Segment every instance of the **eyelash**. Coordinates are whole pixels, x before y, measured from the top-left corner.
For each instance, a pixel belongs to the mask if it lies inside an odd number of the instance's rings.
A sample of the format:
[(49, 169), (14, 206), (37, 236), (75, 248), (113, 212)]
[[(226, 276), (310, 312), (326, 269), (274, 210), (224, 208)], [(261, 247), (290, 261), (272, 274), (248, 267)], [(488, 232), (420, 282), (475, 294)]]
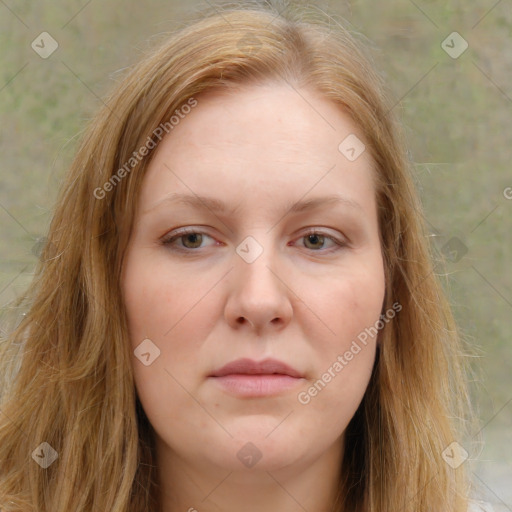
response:
[[(174, 233), (172, 236), (167, 235), (161, 240), (161, 244), (174, 251), (190, 254), (194, 252), (199, 252), (200, 248), (193, 249), (180, 247), (173, 247), (171, 243), (189, 234), (201, 234), (213, 238), (206, 233), (194, 228), (184, 228)], [(347, 246), (348, 244), (326, 233), (316, 229), (311, 228), (299, 238), (304, 238), (313, 235), (320, 235), (332, 241), (337, 246), (327, 250), (317, 249), (319, 250), (310, 249), (308, 250), (314, 253), (330, 253), (335, 252)]]

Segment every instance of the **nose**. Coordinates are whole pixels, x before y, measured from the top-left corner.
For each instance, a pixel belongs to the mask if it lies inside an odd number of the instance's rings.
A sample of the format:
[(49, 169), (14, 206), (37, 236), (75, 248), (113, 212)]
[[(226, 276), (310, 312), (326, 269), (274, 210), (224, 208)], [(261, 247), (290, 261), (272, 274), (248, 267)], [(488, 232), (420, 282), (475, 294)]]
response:
[(235, 268), (229, 275), (229, 295), (225, 309), (225, 319), (231, 327), (238, 330), (243, 329), (253, 330), (258, 334), (281, 330), (290, 322), (293, 312), (291, 299), (294, 295), (290, 288), (288, 272), (283, 270), (284, 266), (278, 264), (277, 259), (272, 251), (264, 249), (263, 253), (254, 261), (249, 263), (235, 253)]

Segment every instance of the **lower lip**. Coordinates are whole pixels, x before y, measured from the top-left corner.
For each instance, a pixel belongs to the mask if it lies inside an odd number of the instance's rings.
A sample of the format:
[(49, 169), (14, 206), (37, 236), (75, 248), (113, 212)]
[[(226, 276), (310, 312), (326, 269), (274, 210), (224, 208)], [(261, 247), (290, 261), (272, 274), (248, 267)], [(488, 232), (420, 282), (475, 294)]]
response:
[(260, 397), (278, 394), (296, 387), (303, 379), (281, 374), (252, 375), (246, 374), (231, 374), (220, 377), (211, 377), (216, 382), (225, 390), (232, 394), (243, 397)]

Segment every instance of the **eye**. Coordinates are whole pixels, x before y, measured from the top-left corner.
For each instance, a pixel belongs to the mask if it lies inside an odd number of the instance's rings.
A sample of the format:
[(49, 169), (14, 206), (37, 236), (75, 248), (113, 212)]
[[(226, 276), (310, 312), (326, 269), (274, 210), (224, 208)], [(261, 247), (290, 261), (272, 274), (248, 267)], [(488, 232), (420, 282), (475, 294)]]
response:
[[(331, 252), (336, 250), (342, 247), (346, 246), (346, 243), (333, 236), (314, 229), (311, 229), (305, 234), (301, 237), (304, 241), (304, 246), (309, 249), (318, 252)], [(321, 251), (324, 247), (326, 241), (331, 241), (331, 250), (325, 251)]]
[[(171, 247), (173, 249), (185, 251), (189, 250), (200, 249), (203, 241), (207, 238), (213, 238), (208, 235), (193, 228), (186, 228), (173, 233), (171, 236), (164, 237), (161, 242), (163, 245)], [(181, 240), (181, 246), (174, 243), (178, 240)]]
[[(207, 239), (215, 240), (205, 233), (200, 231), (196, 228), (185, 228), (172, 232), (161, 240), (162, 245), (166, 246), (173, 250), (191, 253), (205, 247), (202, 243)], [(331, 235), (315, 229), (311, 229), (300, 238), (304, 241), (303, 246), (308, 249), (315, 252), (333, 252), (347, 245), (345, 242)], [(325, 249), (326, 242), (330, 242), (330, 248)], [(175, 244), (179, 240), (182, 244)]]

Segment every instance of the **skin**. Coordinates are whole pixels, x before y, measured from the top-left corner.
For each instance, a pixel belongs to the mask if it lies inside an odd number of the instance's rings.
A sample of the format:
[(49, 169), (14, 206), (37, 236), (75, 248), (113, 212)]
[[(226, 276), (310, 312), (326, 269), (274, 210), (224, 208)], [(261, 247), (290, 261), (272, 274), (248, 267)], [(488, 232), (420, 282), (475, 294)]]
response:
[[(311, 387), (349, 348), (360, 332), (377, 322), (382, 311), (385, 286), (373, 177), (373, 163), (368, 150), (351, 162), (337, 148), (343, 139), (354, 132), (364, 142), (364, 136), (343, 110), (313, 90), (295, 90), (286, 84), (272, 83), (245, 87), (233, 93), (210, 92), (197, 96), (198, 104), (160, 143), (144, 177), (135, 223), (123, 265), (122, 288), (129, 323), (131, 350), (148, 338), (161, 352), (148, 367), (133, 356), (135, 384), (141, 403), (156, 433), (157, 459), (164, 512), (188, 511), (331, 511), (344, 444), (344, 432), (362, 399), (370, 378), (378, 340), (370, 337), (365, 345), (307, 405), (299, 402), (298, 393)], [(294, 388), (273, 396), (241, 398), (224, 391), (207, 377), (213, 370), (244, 356), (258, 361), (272, 356), (298, 369), (304, 376)], [(162, 201), (170, 193), (211, 196), (228, 204), (225, 213)], [(359, 205), (321, 203), (315, 210), (289, 213), (290, 203), (336, 193)], [(235, 250), (250, 235), (264, 250), (251, 264), (242, 258)], [(250, 441), (261, 458), (253, 467), (245, 467), (236, 454)], [(169, 246), (161, 240), (188, 225), (203, 238), (177, 237)], [(307, 237), (305, 230), (312, 226), (326, 238)], [(340, 247), (327, 237), (331, 236), (346, 244)]]

